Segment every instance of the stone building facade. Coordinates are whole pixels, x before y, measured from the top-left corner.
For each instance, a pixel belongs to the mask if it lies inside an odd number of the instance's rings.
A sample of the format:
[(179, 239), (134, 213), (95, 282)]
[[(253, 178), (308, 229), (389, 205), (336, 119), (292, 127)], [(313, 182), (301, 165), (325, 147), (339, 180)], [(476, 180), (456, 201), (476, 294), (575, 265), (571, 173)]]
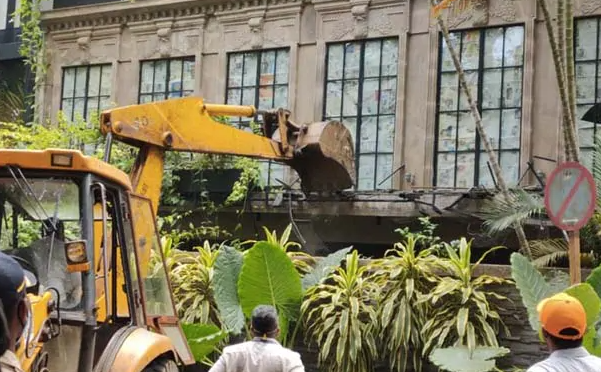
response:
[[(356, 193), (328, 197), (313, 203), (293, 196), (279, 200), (255, 198), (249, 219), (279, 226), (288, 222), (288, 203), (292, 203), (296, 214), (310, 216), (312, 234), (322, 241), (337, 243), (387, 244), (394, 239), (393, 228), (425, 213), (442, 219), (449, 232), (465, 234), (472, 221), (465, 212), (479, 209), (482, 187), (493, 188), (494, 182), (450, 59), (426, 0), (134, 0), (57, 9), (43, 13), (50, 66), (45, 86), (37, 94), (46, 119), (62, 109), (69, 116), (89, 114), (113, 104), (124, 105), (193, 94), (215, 103), (250, 104), (263, 108), (286, 105), (298, 122), (312, 122), (330, 118), (343, 120), (355, 136), (358, 174)], [(537, 176), (548, 175), (563, 154), (560, 123), (561, 107), (552, 59), (542, 14), (534, 0), (478, 0), (462, 11), (450, 9), (446, 16), (489, 135), (498, 152), (507, 182), (513, 185), (538, 185)], [(599, 99), (601, 11), (600, 0), (575, 0), (575, 45), (579, 117)], [(597, 126), (580, 122), (580, 141), (584, 155), (592, 150)], [(292, 178), (283, 167), (271, 164), (268, 180)]]

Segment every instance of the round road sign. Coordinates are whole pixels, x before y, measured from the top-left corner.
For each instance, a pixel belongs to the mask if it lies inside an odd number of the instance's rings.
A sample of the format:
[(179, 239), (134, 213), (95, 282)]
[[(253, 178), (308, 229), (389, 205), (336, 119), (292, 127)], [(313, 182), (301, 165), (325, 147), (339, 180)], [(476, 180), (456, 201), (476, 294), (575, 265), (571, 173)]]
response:
[(559, 165), (551, 174), (545, 187), (544, 198), (547, 213), (553, 223), (559, 228), (566, 231), (573, 231), (578, 230), (584, 226), (592, 216), (594, 212), (596, 200), (596, 187), (593, 177), (589, 171), (579, 163), (575, 162), (566, 162)]

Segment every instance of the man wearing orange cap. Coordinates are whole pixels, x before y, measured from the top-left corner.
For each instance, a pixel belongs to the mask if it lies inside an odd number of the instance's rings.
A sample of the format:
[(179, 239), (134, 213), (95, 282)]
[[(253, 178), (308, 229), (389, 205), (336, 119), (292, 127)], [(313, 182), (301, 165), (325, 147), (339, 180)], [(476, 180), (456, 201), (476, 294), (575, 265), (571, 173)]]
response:
[(564, 293), (559, 293), (540, 302), (537, 308), (544, 338), (551, 353), (549, 357), (531, 367), (527, 372), (601, 372), (601, 358), (591, 355), (582, 345), (583, 338), (586, 332), (587, 322), (585, 310), (579, 300)]

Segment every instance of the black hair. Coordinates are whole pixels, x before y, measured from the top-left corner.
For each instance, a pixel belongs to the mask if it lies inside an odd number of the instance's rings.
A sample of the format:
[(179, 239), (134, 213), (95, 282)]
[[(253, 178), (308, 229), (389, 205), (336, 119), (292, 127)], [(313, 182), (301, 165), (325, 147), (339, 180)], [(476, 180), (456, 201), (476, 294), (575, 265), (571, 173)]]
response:
[[(547, 331), (543, 330), (543, 332), (552, 342), (556, 349), (561, 350), (572, 349), (577, 348), (582, 346), (583, 341), (582, 337), (578, 339), (574, 340), (564, 339), (556, 337), (548, 333)], [(571, 328), (566, 328), (559, 333), (566, 336), (574, 336), (578, 334), (578, 330)]]
[(251, 320), (252, 324), (252, 328), (256, 336), (264, 336), (262, 335), (273, 336), (278, 328), (278, 317), (277, 312), (274, 307), (267, 305), (259, 305), (253, 310)]

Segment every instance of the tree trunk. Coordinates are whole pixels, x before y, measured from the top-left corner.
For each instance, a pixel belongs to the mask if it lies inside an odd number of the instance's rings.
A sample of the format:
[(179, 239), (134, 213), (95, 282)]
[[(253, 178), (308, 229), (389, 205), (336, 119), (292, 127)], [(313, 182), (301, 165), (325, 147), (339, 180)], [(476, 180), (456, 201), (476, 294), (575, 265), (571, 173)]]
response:
[[(496, 154), (483, 127), (481, 116), (465, 78), (464, 72), (458, 55), (450, 39), (449, 31), (440, 13), (436, 16), (438, 25), (442, 33), (448, 49), (454, 63), (458, 75), (461, 88), (465, 94), (468, 101), (473, 119), (481, 141), (486, 151), (490, 161), (491, 166), (499, 187), (503, 196), (507, 202), (511, 201), (508, 188), (503, 176)], [(518, 223), (514, 223), (514, 227), (521, 249), (531, 260), (532, 257), (526, 236), (522, 226)]]
[[(565, 146), (566, 146), (567, 160), (573, 160), (578, 161), (578, 153), (576, 137), (574, 131), (575, 126), (573, 125), (570, 105), (568, 95), (568, 91), (566, 88), (566, 74), (562, 63), (563, 57), (553, 32), (552, 19), (547, 4), (545, 0), (537, 0), (543, 12), (547, 32), (553, 55), (553, 61), (556, 73), (556, 77), (558, 84), (562, 106), (563, 122), (562, 122)], [(559, 29), (558, 34), (563, 33), (565, 36), (565, 29)], [(565, 0), (557, 0), (561, 2)]]
[[(557, 47), (559, 60), (561, 79), (565, 80), (566, 53), (565, 46), (565, 32), (560, 31), (565, 29), (565, 4), (563, 0), (557, 0), (557, 28), (558, 32), (556, 34), (551, 30), (551, 34), (548, 34), (551, 39), (552, 35), (557, 39), (553, 41)], [(566, 122), (567, 116), (563, 115), (562, 131), (564, 138), (564, 155), (566, 160), (569, 160), (572, 156), (573, 151), (570, 143), (567, 139), (568, 137), (567, 126), (570, 122)], [(547, 22), (548, 17), (545, 16), (545, 22)], [(544, 10), (542, 14), (545, 14)]]
[(570, 145), (573, 149), (574, 154), (572, 160), (578, 162), (579, 160), (579, 146), (578, 129), (576, 115), (576, 92), (574, 50), (574, 29), (573, 6), (573, 0), (565, 0), (565, 35), (566, 52), (565, 63), (566, 67), (567, 89), (568, 101), (570, 110), (573, 138), (570, 139)]

